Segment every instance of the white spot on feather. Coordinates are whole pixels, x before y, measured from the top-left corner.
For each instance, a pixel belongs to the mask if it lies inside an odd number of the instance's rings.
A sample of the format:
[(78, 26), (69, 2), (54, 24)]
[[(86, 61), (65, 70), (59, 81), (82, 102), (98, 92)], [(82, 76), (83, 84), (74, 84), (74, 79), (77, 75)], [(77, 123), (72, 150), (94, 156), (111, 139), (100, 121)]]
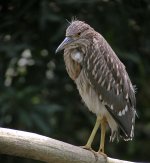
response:
[(119, 77), (119, 71), (117, 71), (117, 77)]
[(76, 51), (72, 53), (71, 54), (72, 59), (78, 62), (79, 63), (81, 63), (83, 59), (83, 54), (81, 52), (77, 51)]
[(98, 81), (99, 84), (102, 80), (102, 77), (101, 75)]
[(94, 69), (93, 68), (92, 74), (94, 77), (95, 73)]
[(113, 59), (111, 57), (110, 59), (111, 63), (113, 63)]
[(96, 60), (97, 62), (97, 58), (96, 56), (93, 62), (95, 65)]
[(125, 109), (122, 110), (122, 115), (125, 115)]
[(113, 105), (110, 106), (111, 110), (113, 110)]
[(95, 53), (93, 52), (90, 57), (91, 60), (92, 58), (93, 57)]
[(122, 77), (120, 80), (120, 85), (122, 85), (123, 84)]
[(109, 82), (107, 89), (107, 91), (110, 91), (110, 84)]
[(100, 100), (102, 100), (102, 96), (101, 95), (99, 96)]
[(90, 62), (89, 64), (90, 60), (88, 58), (87, 63), (87, 69), (90, 69)]
[(117, 95), (119, 95), (119, 90), (117, 86)]
[(115, 65), (113, 64), (112, 68), (113, 66), (113, 69), (115, 69)]
[(94, 78), (97, 79), (98, 73), (95, 73)]
[(125, 110), (127, 113), (128, 109), (128, 106), (126, 105)]
[(125, 97), (127, 100), (128, 98), (128, 92)]
[(102, 88), (103, 87), (105, 83), (105, 79), (104, 79), (101, 84)]
[(118, 71), (118, 64), (116, 64), (116, 68)]
[(118, 116), (122, 116), (122, 111), (119, 111)]
[(134, 135), (134, 125), (132, 124), (131, 132), (130, 134), (131, 140)]
[(105, 77), (106, 76), (108, 76), (109, 72), (110, 71), (106, 71)]

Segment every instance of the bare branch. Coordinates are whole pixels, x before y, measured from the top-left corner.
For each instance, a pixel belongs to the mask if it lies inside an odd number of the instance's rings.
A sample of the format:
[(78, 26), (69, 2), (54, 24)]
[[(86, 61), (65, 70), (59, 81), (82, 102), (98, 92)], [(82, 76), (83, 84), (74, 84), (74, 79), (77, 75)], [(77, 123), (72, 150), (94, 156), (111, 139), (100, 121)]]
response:
[(105, 158), (102, 154), (97, 157), (95, 157), (93, 153), (76, 146), (69, 144), (50, 138), (36, 134), (22, 131), (14, 130), (10, 129), (0, 128), (0, 153), (3, 154), (13, 155), (17, 156), (22, 157), (38, 160), (46, 162), (69, 163), (130, 163), (132, 162), (118, 160), (109, 158)]

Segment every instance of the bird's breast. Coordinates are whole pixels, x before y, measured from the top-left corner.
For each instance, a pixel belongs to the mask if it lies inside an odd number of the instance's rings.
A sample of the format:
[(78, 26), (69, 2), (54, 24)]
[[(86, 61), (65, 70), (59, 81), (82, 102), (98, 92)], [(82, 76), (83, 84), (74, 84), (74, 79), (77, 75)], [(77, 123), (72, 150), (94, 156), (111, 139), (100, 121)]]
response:
[(89, 82), (87, 77), (84, 71), (84, 69), (82, 69), (79, 76), (78, 77), (75, 81), (76, 84), (80, 94), (84, 102), (90, 111), (91, 111), (97, 115), (102, 114), (100, 115), (105, 115), (107, 111), (106, 110), (104, 106), (100, 101), (97, 95), (97, 94)]

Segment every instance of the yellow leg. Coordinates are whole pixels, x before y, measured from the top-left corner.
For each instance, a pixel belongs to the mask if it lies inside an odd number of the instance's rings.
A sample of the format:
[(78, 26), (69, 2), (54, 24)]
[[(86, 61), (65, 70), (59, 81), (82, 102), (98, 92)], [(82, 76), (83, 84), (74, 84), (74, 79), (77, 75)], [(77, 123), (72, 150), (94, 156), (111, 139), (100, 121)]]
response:
[(91, 134), (86, 145), (85, 144), (84, 148), (89, 149), (91, 149), (91, 145), (93, 141), (98, 129), (101, 122), (101, 118), (99, 115), (96, 120), (96, 122)]
[(103, 118), (101, 121), (101, 134), (100, 147), (98, 151), (98, 153), (104, 153), (105, 137), (106, 127), (106, 120)]

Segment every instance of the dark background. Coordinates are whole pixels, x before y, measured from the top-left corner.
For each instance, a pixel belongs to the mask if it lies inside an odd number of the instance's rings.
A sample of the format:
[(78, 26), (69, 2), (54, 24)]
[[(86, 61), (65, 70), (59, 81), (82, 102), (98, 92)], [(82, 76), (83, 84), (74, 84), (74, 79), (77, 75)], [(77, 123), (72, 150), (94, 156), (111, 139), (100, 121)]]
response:
[[(47, 0), (28, 0), (24, 1), (18, 0), (1, 0), (0, 3), (0, 126), (3, 127), (21, 130), (41, 134), (76, 145), (84, 145), (90, 134), (95, 122), (95, 115), (89, 112), (82, 102), (75, 85), (68, 76), (65, 69), (62, 53), (55, 55), (55, 50), (60, 43), (64, 38), (65, 34), (65, 30), (68, 25), (66, 19), (70, 20), (75, 16), (79, 19), (85, 21), (93, 27), (105, 37), (121, 60), (125, 65), (133, 84), (137, 85), (137, 108), (138, 118), (136, 118), (135, 137), (133, 141), (127, 142), (122, 141), (113, 143), (109, 142), (110, 129), (107, 133), (106, 144), (106, 152), (108, 156), (121, 159), (136, 161), (150, 161), (150, 68), (150, 0), (57, 0), (53, 1)], [(0, 162), (7, 163), (32, 163), (37, 161), (9, 156), (0, 155)], [(100, 130), (94, 141), (93, 148), (97, 150), (99, 146), (99, 142)]]

